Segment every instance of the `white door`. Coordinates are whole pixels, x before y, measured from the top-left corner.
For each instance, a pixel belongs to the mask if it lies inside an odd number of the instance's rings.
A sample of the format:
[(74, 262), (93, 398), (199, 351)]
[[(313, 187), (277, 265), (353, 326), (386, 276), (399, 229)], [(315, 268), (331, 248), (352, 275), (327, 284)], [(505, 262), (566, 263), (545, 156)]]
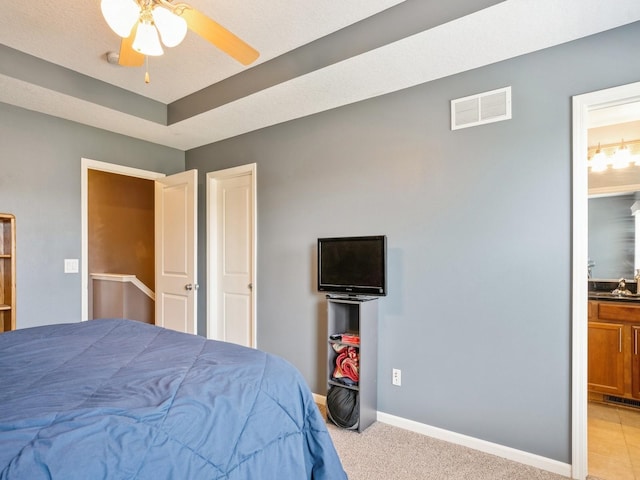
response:
[(212, 281), (210, 293), (214, 299), (209, 306), (214, 319), (211, 323), (213, 338), (255, 348), (255, 297), (254, 274), (255, 248), (255, 205), (254, 190), (255, 186), (254, 165), (249, 168), (240, 167), (208, 174), (210, 195), (210, 235), (211, 273), (209, 277)]
[(155, 241), (156, 273), (156, 304), (155, 317), (156, 325), (178, 331), (195, 334), (197, 321), (196, 311), (197, 299), (197, 244), (197, 224), (196, 220), (197, 202), (197, 170), (191, 170), (156, 180), (155, 185)]

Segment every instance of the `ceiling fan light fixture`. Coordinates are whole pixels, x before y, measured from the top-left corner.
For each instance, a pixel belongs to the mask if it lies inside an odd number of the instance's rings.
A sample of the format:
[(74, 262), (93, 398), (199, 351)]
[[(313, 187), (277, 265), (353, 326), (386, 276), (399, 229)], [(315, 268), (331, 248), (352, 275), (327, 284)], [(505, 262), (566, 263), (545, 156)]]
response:
[(159, 56), (164, 53), (160, 42), (157, 30), (151, 22), (141, 21), (138, 26), (136, 36), (133, 43), (132, 48), (143, 55), (152, 56)]
[(175, 14), (166, 8), (158, 5), (153, 10), (152, 14), (155, 25), (159, 32), (163, 44), (168, 47), (175, 47), (183, 41), (187, 32), (187, 23), (185, 19)]
[(134, 0), (101, 0), (101, 11), (109, 27), (118, 35), (123, 38), (127, 38), (130, 34), (133, 27), (138, 20), (140, 15), (140, 8)]

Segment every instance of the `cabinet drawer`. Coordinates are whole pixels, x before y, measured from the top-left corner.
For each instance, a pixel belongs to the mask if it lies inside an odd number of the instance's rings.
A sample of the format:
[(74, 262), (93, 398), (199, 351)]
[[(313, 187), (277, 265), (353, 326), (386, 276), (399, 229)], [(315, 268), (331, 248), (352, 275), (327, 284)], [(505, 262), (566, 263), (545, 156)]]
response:
[(622, 320), (633, 321), (640, 321), (640, 306), (613, 304), (608, 304), (602, 301), (598, 306), (598, 318), (602, 320), (613, 320), (618, 321)]

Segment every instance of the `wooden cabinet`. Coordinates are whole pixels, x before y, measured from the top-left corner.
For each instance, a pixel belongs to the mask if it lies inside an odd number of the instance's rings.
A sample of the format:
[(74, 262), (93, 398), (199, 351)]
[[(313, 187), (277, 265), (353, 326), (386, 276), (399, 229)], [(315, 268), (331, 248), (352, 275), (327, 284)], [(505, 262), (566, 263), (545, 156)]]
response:
[(625, 391), (624, 358), (622, 349), (623, 345), (623, 324), (617, 323), (589, 322), (588, 331), (588, 381), (590, 390), (607, 394), (624, 395)]
[(15, 218), (13, 215), (0, 213), (0, 333), (5, 331), (14, 330), (16, 327), (16, 303), (15, 256), (16, 250), (15, 243)]
[(631, 340), (632, 344), (631, 353), (632, 374), (631, 391), (633, 398), (640, 398), (640, 354), (639, 350), (640, 346), (640, 325), (633, 325), (631, 328)]
[(589, 301), (588, 343), (588, 388), (592, 399), (592, 393), (598, 394), (611, 395), (628, 399), (640, 399), (640, 302)]

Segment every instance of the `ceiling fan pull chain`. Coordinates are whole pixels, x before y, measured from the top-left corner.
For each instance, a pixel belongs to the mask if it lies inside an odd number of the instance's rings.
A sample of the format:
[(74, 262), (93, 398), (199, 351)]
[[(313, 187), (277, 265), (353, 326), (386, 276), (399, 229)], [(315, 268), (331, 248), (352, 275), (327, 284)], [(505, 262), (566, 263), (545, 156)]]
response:
[(145, 77), (145, 84), (149, 84), (150, 82), (149, 70), (148, 65), (148, 56), (145, 56), (145, 64), (146, 68)]

